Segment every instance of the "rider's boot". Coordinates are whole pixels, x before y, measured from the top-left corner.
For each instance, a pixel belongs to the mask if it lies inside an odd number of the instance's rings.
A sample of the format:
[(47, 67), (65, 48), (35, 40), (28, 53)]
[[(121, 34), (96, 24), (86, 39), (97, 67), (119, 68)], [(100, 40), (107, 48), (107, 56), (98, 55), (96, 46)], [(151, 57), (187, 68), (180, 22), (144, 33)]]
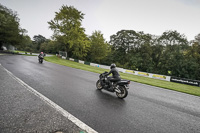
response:
[(112, 83), (109, 81), (109, 86), (111, 86), (107, 89), (112, 92), (114, 91), (114, 89)]

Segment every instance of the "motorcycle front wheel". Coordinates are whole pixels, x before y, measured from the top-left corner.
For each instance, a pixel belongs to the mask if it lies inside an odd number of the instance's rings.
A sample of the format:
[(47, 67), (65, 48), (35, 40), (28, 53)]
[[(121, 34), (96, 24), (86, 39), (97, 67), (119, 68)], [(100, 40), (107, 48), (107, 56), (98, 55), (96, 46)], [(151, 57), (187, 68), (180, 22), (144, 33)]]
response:
[(96, 83), (96, 86), (98, 90), (104, 89), (103, 88), (101, 84), (100, 80), (99, 79)]
[(119, 91), (120, 89), (121, 93), (116, 92), (117, 97), (121, 99), (125, 98), (126, 96), (127, 98), (128, 93), (127, 88), (126, 90), (125, 86), (119, 86)]
[(43, 60), (41, 59), (39, 59), (39, 63), (43, 63)]

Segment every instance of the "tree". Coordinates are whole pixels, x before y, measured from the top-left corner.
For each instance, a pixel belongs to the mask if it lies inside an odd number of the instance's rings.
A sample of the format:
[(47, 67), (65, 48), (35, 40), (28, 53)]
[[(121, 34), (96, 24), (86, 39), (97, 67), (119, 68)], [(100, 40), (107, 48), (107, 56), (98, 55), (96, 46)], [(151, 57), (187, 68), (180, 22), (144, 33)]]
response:
[(117, 33), (116, 35), (112, 35), (111, 38), (110, 42), (113, 47), (113, 51), (114, 61), (115, 62), (122, 67), (130, 69), (137, 69), (145, 71), (152, 71), (152, 61), (151, 57), (152, 53), (151, 47), (152, 43), (151, 41), (152, 37), (150, 34), (145, 34), (142, 32), (136, 32), (133, 30), (122, 30), (118, 32)]
[(32, 42), (31, 38), (27, 35), (23, 35), (22, 37), (21, 35), (22, 40), (20, 45), (17, 46), (18, 51), (19, 50), (23, 50), (27, 51), (32, 52), (33, 48), (32, 50)]
[(110, 38), (110, 42), (113, 46), (114, 49), (123, 49), (124, 52), (129, 52), (130, 50), (131, 49), (138, 48), (140, 47), (138, 43), (137, 43), (139, 38), (139, 34), (137, 33), (133, 30), (122, 30), (118, 32), (117, 31), (116, 35), (112, 35)]
[(169, 45), (180, 45), (185, 46), (183, 45), (188, 45), (188, 42), (184, 34), (181, 35), (181, 34), (176, 31), (168, 31), (164, 32), (160, 37), (159, 40), (164, 46)]
[(90, 53), (90, 57), (91, 61), (99, 63), (106, 57), (109, 51), (109, 45), (106, 43), (104, 38), (103, 37), (103, 33), (102, 35), (100, 31), (96, 31), (92, 33), (92, 36), (90, 36), (91, 46), (89, 52)]
[(164, 46), (165, 46), (163, 50), (163, 54), (162, 54), (159, 66), (160, 68), (161, 74), (163, 74), (167, 75), (169, 70), (173, 76), (180, 77), (185, 73), (182, 68), (185, 61), (185, 53), (189, 47), (188, 42), (184, 35), (182, 35), (176, 31), (167, 31), (169, 32), (164, 32), (162, 36), (158, 39), (160, 43)]
[(41, 50), (40, 49), (41, 44), (45, 42), (46, 41), (48, 40), (43, 36), (41, 35), (35, 35), (33, 38), (33, 44), (35, 45), (37, 46), (35, 46), (37, 51)]
[[(140, 57), (139, 59), (141, 60), (138, 60), (138, 67), (137, 65), (138, 70), (148, 72), (153, 72), (153, 64), (152, 53), (153, 55), (152, 44), (153, 46), (151, 39), (152, 41), (152, 35), (148, 34), (145, 34), (142, 32), (137, 33), (139, 34), (139, 38), (137, 43), (141, 44), (140, 45), (140, 47), (137, 51), (137, 54), (141, 56)], [(141, 58), (143, 59), (140, 59)]]
[(46, 53), (55, 53), (53, 54), (57, 53), (59, 44), (57, 41), (55, 41), (49, 40), (51, 41), (47, 41), (41, 44), (40, 51), (42, 51)]
[(186, 54), (187, 58), (187, 59), (192, 65), (187, 66), (190, 68), (189, 73), (189, 77), (193, 79), (197, 79), (200, 80), (200, 35), (199, 33), (196, 37), (195, 35), (195, 39), (192, 43), (192, 46), (190, 46)]
[(89, 40), (87, 36), (84, 32), (85, 32), (85, 30), (82, 26), (81, 28), (81, 24), (84, 14), (72, 6), (62, 6), (59, 12), (56, 12), (55, 18), (47, 23), (51, 26), (48, 27), (54, 31), (54, 38), (58, 40), (62, 43), (64, 44), (66, 50), (69, 54), (75, 58), (84, 59), (82, 58), (86, 57), (90, 44)]
[(195, 42), (198, 42), (199, 46), (200, 44), (200, 32), (199, 34), (195, 36)]
[(1, 49), (2, 45), (11, 45), (15, 46), (20, 44), (21, 39), (20, 37), (20, 33), (19, 18), (17, 17), (17, 13), (12, 11), (13, 10), (9, 9), (6, 7), (0, 4), (0, 21), (1, 19), (0, 24), (0, 47)]
[(151, 41), (152, 45), (151, 48), (152, 46), (152, 56), (153, 70), (154, 73), (159, 73), (161, 72), (159, 66), (161, 63), (161, 59), (165, 46), (159, 41), (158, 40), (159, 37), (157, 36), (152, 36), (152, 43)]
[(110, 44), (111, 44), (113, 49), (111, 50), (113, 50), (114, 62), (117, 62), (118, 65), (122, 65), (120, 66), (123, 67), (127, 66), (128, 62), (128, 56), (127, 56), (131, 49), (137, 50), (140, 46), (138, 44), (140, 43), (137, 43), (139, 36), (139, 34), (132, 30), (122, 30), (116, 33), (116, 34), (111, 36), (110, 39)]

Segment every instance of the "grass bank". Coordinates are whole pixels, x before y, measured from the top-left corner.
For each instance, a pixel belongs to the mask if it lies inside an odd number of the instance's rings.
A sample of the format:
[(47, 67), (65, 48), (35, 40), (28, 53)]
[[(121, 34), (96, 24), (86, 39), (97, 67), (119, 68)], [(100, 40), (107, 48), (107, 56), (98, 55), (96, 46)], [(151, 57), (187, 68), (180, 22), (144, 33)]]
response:
[(20, 54), (27, 56), (38, 56), (36, 55), (35, 55), (30, 52), (23, 51), (19, 51), (15, 50), (14, 52)]
[[(146, 84), (163, 88), (168, 89), (185, 93), (197, 96), (200, 96), (200, 87), (193, 86), (176, 83), (166, 81), (145, 77), (133, 75), (132, 74), (120, 73), (121, 77), (124, 79), (125, 79), (141, 83)], [(102, 73), (106, 71), (110, 71), (108, 69), (104, 69), (87, 65), (71, 61), (62, 59), (55, 56), (51, 56), (49, 57), (45, 57), (45, 59), (46, 61), (62, 65), (70, 67), (84, 70), (97, 73)]]

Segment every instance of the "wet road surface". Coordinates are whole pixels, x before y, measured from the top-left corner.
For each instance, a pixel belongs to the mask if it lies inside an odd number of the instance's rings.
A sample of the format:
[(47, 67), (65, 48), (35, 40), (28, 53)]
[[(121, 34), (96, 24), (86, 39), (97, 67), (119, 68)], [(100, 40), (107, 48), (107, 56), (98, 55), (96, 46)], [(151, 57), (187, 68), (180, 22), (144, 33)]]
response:
[(97, 91), (95, 85), (99, 75), (95, 73), (85, 71), (51, 63), (44, 61), (44, 64), (39, 64), (36, 56), (8, 55), (0, 55), (0, 63), (17, 77), (36, 90), (51, 100), (98, 132), (105, 133), (131, 133), (135, 132), (139, 133), (150, 132), (154, 133), (157, 132), (168, 132), (185, 133), (192, 132), (196, 133), (200, 132), (200, 99), (199, 97), (173, 91), (151, 86), (133, 82), (131, 82), (128, 96), (124, 100), (118, 99), (114, 93), (103, 91)]

